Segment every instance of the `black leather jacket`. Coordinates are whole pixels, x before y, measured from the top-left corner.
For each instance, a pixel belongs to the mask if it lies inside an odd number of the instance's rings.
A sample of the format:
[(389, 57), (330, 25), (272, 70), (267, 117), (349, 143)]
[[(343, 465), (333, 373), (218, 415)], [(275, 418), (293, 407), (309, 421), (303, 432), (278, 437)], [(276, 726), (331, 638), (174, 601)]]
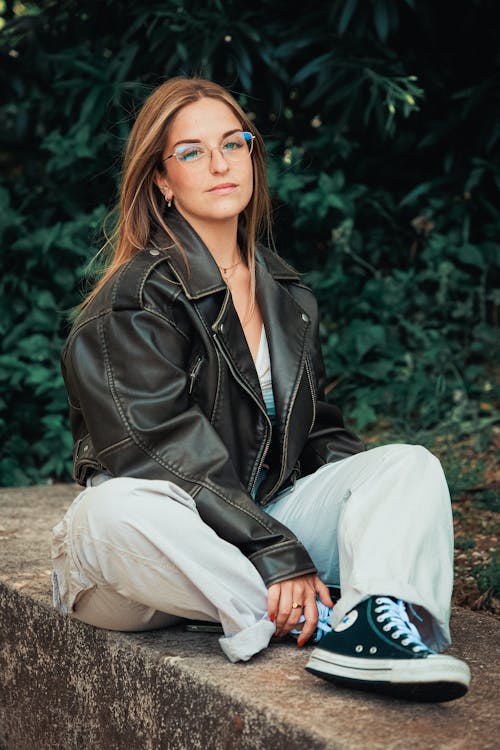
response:
[[(279, 490), (324, 464), (363, 450), (361, 442), (344, 428), (340, 409), (324, 401), (324, 371), (318, 336), (318, 315), (315, 297), (296, 272), (272, 251), (258, 245), (256, 252), (256, 294), (269, 343), (276, 414), (274, 430), (267, 414), (254, 364), (229, 292), (208, 249), (184, 218), (172, 208), (167, 218), (187, 256), (190, 272), (170, 239), (157, 230), (151, 245), (140, 251), (116, 273), (82, 313), (70, 333), (62, 353), (63, 373), (69, 396), (71, 425), (74, 438), (74, 477), (82, 485), (94, 471), (104, 471), (114, 476), (130, 476), (173, 481), (194, 497), (201, 518), (223, 538), (238, 547), (253, 562), (266, 584), (317, 571), (308, 553), (291, 532), (261, 509)], [(269, 470), (254, 499), (250, 496), (262, 466)]]

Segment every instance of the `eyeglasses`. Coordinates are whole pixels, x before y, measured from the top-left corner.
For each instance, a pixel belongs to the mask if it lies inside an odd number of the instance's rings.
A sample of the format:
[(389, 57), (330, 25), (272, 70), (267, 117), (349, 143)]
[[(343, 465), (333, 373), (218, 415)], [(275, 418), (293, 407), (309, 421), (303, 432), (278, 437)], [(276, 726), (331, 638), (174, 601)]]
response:
[[(218, 147), (215, 147), (229, 163), (236, 163), (242, 161), (251, 155), (255, 138), (250, 132), (245, 131), (234, 133), (224, 138)], [(182, 144), (177, 147), (173, 153), (163, 159), (163, 162), (175, 157), (180, 164), (188, 164), (192, 162), (196, 162), (206, 156), (211, 156), (213, 149), (202, 143), (192, 143), (190, 144)]]

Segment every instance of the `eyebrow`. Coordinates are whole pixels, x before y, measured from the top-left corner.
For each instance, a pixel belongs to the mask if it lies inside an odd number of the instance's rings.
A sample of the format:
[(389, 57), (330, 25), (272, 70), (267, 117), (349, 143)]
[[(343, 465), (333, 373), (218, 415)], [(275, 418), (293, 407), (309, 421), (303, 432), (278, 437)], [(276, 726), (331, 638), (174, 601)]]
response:
[[(204, 142), (199, 139), (195, 138), (189, 139), (183, 139), (176, 142), (172, 147), (173, 150), (179, 145), (183, 144), (200, 143)], [(232, 134), (238, 132), (242, 132), (242, 128), (234, 128), (222, 134), (221, 139), (222, 140)]]

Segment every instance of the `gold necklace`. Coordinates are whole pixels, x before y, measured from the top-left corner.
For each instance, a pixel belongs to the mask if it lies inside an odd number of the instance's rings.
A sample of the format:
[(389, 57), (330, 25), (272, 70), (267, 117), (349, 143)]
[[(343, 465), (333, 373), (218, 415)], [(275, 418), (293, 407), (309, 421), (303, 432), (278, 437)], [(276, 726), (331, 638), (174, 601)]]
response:
[(243, 262), (240, 254), (240, 258), (239, 261), (234, 264), (227, 267), (224, 267), (217, 265), (224, 275), (226, 279), (230, 279), (233, 274), (229, 274), (228, 272), (234, 269)]

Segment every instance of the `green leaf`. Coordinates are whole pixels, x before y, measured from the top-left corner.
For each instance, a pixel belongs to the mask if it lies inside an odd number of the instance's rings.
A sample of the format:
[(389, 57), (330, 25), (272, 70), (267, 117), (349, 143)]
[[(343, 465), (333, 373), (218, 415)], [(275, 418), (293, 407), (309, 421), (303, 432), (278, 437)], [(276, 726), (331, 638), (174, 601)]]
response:
[(418, 185), (405, 195), (401, 201), (399, 202), (399, 206), (402, 207), (410, 205), (416, 201), (416, 199), (428, 192), (429, 192), (432, 184), (429, 180), (429, 182), (424, 182)]
[(377, 419), (377, 415), (372, 407), (365, 403), (358, 403), (355, 408), (351, 410), (350, 415), (356, 422), (356, 426), (358, 430), (362, 430), (371, 425), (376, 423)]
[(341, 15), (339, 22), (338, 29), (338, 33), (342, 36), (348, 27), (354, 13), (356, 9), (357, 4), (357, 0), (346, 0)]
[(387, 4), (387, 0), (375, 0), (374, 7), (374, 21), (377, 33), (382, 42), (386, 42), (389, 31), (389, 16)]
[(485, 268), (487, 264), (485, 259), (477, 246), (469, 244), (467, 244), (456, 248), (456, 257), (463, 263), (481, 268)]
[(375, 348), (385, 346), (385, 331), (383, 327), (379, 325), (374, 325), (364, 324), (358, 327), (355, 336), (355, 342), (357, 354), (360, 361), (364, 356), (365, 354)]
[(312, 75), (316, 74), (319, 72), (323, 72), (328, 63), (332, 61), (332, 53), (328, 52), (313, 59), (297, 72), (297, 73), (292, 79), (291, 83), (294, 85), (300, 83)]

